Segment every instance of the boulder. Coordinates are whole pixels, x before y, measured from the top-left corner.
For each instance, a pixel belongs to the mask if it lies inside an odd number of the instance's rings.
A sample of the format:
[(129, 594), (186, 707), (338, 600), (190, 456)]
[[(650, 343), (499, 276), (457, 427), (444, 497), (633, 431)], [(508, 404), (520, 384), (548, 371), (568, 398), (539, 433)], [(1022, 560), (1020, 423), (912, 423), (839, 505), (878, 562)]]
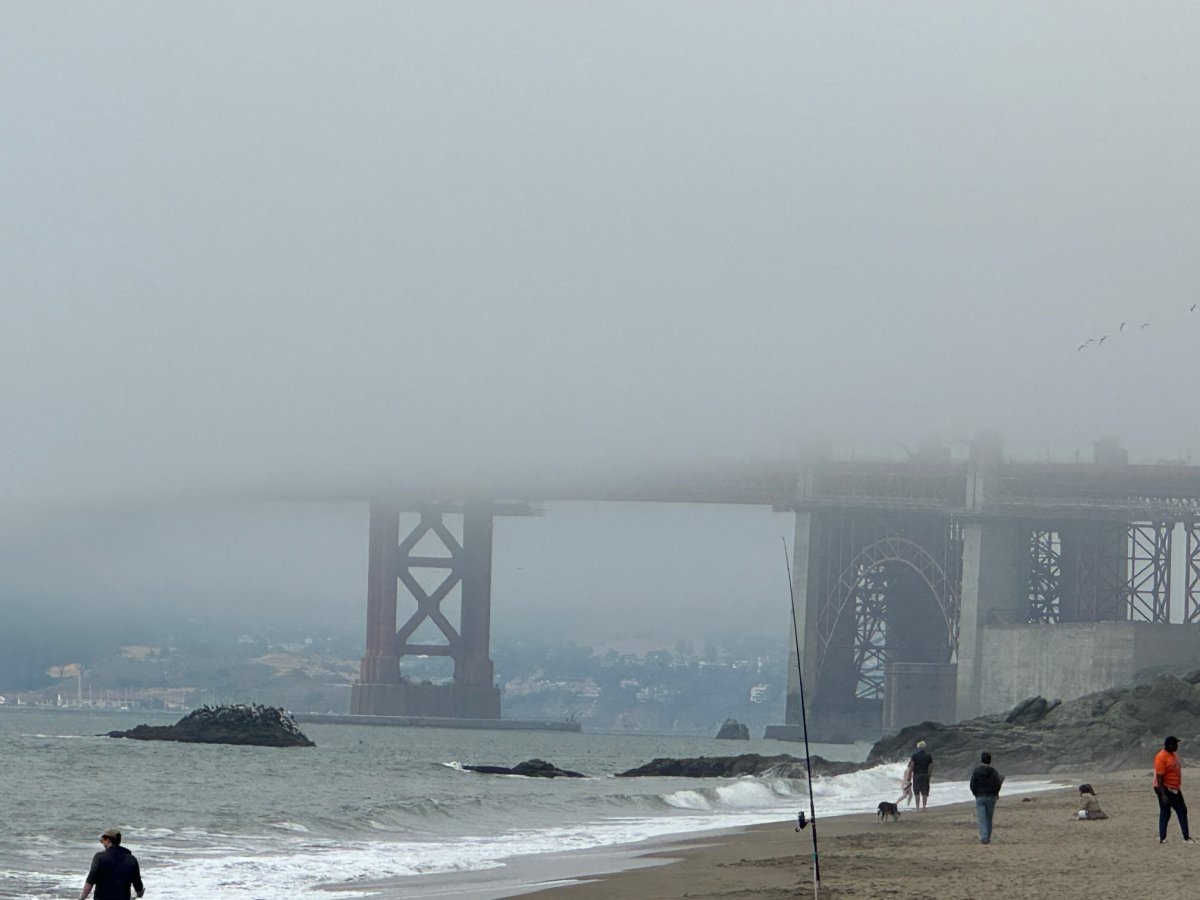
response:
[(510, 768), (498, 766), (474, 765), (462, 765), (463, 770), (487, 774), (518, 775), (528, 777), (552, 778), (557, 777), (582, 778), (586, 776), (581, 773), (568, 770), (563, 770), (545, 761), (538, 759), (531, 759)]
[(1062, 701), (1056, 700), (1050, 703), (1042, 697), (1038, 696), (1024, 700), (1016, 706), (1006, 715), (1005, 720), (1007, 724), (1018, 724), (1029, 725), (1042, 720), (1050, 710), (1059, 705)]
[(280, 708), (240, 704), (224, 706), (205, 706), (190, 713), (173, 725), (161, 726), (139, 725), (130, 730), (107, 732), (108, 737), (148, 740), (283, 747), (311, 747), (316, 745), (301, 732), (291, 714)]
[(731, 718), (725, 719), (716, 735), (716, 739), (729, 740), (749, 740), (749, 731), (748, 726)]

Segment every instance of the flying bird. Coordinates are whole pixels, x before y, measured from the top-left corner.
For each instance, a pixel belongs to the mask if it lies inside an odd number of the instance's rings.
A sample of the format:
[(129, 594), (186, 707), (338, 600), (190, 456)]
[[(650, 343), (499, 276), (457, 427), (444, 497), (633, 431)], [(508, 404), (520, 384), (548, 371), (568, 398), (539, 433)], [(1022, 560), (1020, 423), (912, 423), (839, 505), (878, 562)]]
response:
[(1189, 308), (1189, 312), (1194, 312), (1196, 308), (1197, 304), (1193, 303)]
[(1141, 325), (1139, 330), (1144, 330), (1145, 328), (1150, 326), (1150, 322), (1146, 322)]
[(1108, 335), (1104, 335), (1099, 339), (1098, 346), (1102, 345), (1106, 339), (1107, 339)]
[(1123, 333), (1126, 323), (1127, 322), (1124, 322), (1120, 323), (1119, 331)]

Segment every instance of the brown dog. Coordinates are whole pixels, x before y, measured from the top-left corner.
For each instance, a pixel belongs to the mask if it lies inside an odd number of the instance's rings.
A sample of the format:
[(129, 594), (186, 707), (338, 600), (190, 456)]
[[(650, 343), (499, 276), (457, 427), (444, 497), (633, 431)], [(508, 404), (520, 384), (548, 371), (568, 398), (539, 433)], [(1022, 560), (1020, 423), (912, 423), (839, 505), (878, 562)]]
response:
[(878, 818), (881, 823), (889, 817), (894, 821), (898, 820), (900, 816), (900, 811), (896, 803), (885, 801), (881, 801), (878, 806)]

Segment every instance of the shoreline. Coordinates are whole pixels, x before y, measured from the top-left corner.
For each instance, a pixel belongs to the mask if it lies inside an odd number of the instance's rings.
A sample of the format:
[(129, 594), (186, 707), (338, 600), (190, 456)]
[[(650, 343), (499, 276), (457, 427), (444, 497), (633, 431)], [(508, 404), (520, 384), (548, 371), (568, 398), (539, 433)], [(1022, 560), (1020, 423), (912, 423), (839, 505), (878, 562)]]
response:
[[(505, 859), (502, 864), (487, 868), (326, 885), (321, 889), (335, 894), (360, 892), (381, 900), (427, 900), (431, 898), (459, 898), (463, 900), (501, 900), (512, 897), (551, 896), (550, 892), (596, 883), (648, 868), (660, 868), (682, 860), (688, 853), (762, 830), (780, 828), (785, 823), (761, 823), (651, 837), (634, 843), (514, 856)], [(830, 817), (829, 822), (850, 817)]]
[[(793, 816), (777, 821), (663, 835), (634, 843), (511, 857), (491, 868), (326, 885), (324, 889), (335, 893), (361, 892), (381, 900), (451, 898), (466, 900), (502, 900), (513, 896), (545, 900), (607, 900), (611, 898), (680, 898), (772, 896), (772, 891), (787, 887), (785, 896), (794, 896), (798, 886), (812, 890), (811, 831), (796, 832)], [(953, 802), (920, 811), (902, 808), (901, 821), (880, 825), (874, 811), (822, 816), (819, 827), (823, 896), (832, 896), (828, 859), (840, 847), (871, 843), (876, 836), (886, 839), (915, 837), (926, 824), (945, 829), (945, 823), (967, 824), (978, 848), (972, 802)], [(1076, 810), (1074, 786), (1029, 791), (1030, 803), (1061, 808), (1064, 820)], [(1077, 785), (1077, 775), (1014, 775), (1012, 782), (1042, 781)], [(715, 889), (731, 869), (738, 871), (741, 888)], [(1002, 797), (997, 813), (997, 832), (1002, 831), (1002, 810), (1024, 796)], [(887, 896), (907, 896), (885, 889)], [(755, 891), (746, 891), (749, 884), (760, 885)], [(1107, 783), (1092, 775), (1093, 784)], [(928, 892), (911, 895), (928, 898)]]
[[(1131, 896), (1191, 897), (1200, 873), (1200, 845), (1182, 844), (1178, 822), (1171, 820), (1166, 846), (1157, 844), (1157, 809), (1149, 768), (1101, 774), (1083, 773), (1049, 775), (1046, 780), (1092, 783), (1109, 820), (1076, 821), (1078, 791), (1074, 787), (1002, 795), (996, 809), (992, 844), (980, 845), (972, 803), (958, 803), (903, 814), (898, 822), (880, 824), (873, 812), (834, 817), (820, 823), (821, 896), (832, 900), (886, 897), (890, 900), (973, 900), (990, 896), (1069, 900), (1124, 900)], [(521, 896), (529, 900), (724, 900), (804, 896), (813, 890), (811, 836), (795, 833), (790, 823), (755, 827), (713, 839), (701, 835), (672, 847), (650, 849), (643, 855), (660, 865), (618, 872), (567, 885), (543, 885), (502, 896)]]
[[(957, 802), (920, 811), (902, 808), (900, 821), (881, 824), (873, 812), (833, 816), (819, 821), (820, 897), (838, 900), (886, 897), (890, 900), (970, 900), (993, 896), (1064, 900), (1126, 900), (1131, 896), (1192, 896), (1200, 870), (1200, 845), (1183, 844), (1176, 819), (1169, 824), (1167, 845), (1157, 844), (1157, 804), (1150, 790), (1151, 776), (1148, 768), (1107, 773), (1056, 773), (1039, 779), (1073, 785), (1039, 791), (1002, 794), (996, 809), (992, 844), (980, 845), (972, 802)], [(736, 900), (802, 897), (813, 890), (811, 833), (796, 833), (790, 821), (675, 835), (630, 845), (511, 858), (501, 867), (471, 872), (443, 873), (338, 886), (328, 889), (370, 892), (379, 898), (456, 898), (486, 900), (519, 897), (531, 900)], [(1091, 781), (1109, 820), (1077, 821), (1077, 783)], [(1189, 770), (1184, 768), (1185, 797)]]

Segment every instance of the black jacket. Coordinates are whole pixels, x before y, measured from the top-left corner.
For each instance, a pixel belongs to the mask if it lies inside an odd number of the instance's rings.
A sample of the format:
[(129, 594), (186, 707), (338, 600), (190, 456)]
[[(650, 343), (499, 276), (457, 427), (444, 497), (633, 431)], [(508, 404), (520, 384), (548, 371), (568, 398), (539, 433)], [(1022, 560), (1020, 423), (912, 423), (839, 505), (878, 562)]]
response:
[(926, 749), (922, 748), (916, 751), (911, 757), (911, 761), (913, 765), (913, 775), (928, 776), (933, 759)]
[(994, 797), (999, 795), (1004, 778), (992, 766), (985, 764), (980, 764), (973, 772), (970, 779), (970, 790), (975, 797)]
[(95, 886), (94, 900), (129, 900), (131, 886), (139, 898), (143, 895), (144, 890), (140, 875), (139, 863), (134, 855), (127, 849), (118, 845), (114, 845), (94, 855), (86, 882)]

